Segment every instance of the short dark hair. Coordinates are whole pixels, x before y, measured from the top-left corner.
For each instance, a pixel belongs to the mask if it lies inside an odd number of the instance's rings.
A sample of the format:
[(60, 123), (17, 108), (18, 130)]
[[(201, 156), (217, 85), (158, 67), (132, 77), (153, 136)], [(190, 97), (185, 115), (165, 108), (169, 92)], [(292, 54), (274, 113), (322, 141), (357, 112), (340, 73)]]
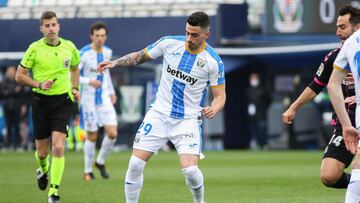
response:
[(192, 26), (199, 26), (204, 29), (208, 29), (210, 26), (210, 21), (209, 17), (205, 12), (201, 11), (197, 11), (193, 13), (187, 18), (187, 23), (191, 25)]
[(349, 21), (351, 25), (355, 25), (359, 23), (360, 23), (360, 9), (359, 9), (355, 7), (350, 4), (344, 4), (339, 10), (339, 16), (343, 16), (349, 14), (350, 14), (350, 16)]
[(56, 18), (57, 18), (56, 13), (52, 11), (46, 11), (44, 12), (43, 12), (40, 18), (40, 25), (44, 24), (43, 23), (43, 20), (47, 20), (55, 17)]
[(105, 33), (108, 34), (108, 29), (106, 23), (102, 22), (103, 21), (100, 21), (96, 22), (91, 26), (90, 31), (91, 35), (93, 34), (95, 30), (98, 30), (103, 29), (107, 32)]

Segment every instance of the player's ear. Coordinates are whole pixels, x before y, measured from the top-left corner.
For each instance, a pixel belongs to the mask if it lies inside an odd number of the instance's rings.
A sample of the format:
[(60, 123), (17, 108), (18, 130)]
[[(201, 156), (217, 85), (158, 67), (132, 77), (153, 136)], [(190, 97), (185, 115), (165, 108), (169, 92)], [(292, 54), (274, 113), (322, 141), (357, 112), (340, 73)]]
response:
[(210, 31), (206, 31), (205, 36), (206, 39), (210, 36), (211, 32)]

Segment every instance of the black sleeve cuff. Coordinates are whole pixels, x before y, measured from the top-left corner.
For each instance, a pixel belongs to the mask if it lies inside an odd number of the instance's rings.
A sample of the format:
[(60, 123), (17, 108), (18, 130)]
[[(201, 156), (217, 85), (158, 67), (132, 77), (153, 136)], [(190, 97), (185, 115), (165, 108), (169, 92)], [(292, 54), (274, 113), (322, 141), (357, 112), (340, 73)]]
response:
[(325, 86), (322, 86), (318, 84), (314, 81), (312, 81), (308, 86), (309, 88), (313, 90), (316, 94), (318, 94), (323, 90)]

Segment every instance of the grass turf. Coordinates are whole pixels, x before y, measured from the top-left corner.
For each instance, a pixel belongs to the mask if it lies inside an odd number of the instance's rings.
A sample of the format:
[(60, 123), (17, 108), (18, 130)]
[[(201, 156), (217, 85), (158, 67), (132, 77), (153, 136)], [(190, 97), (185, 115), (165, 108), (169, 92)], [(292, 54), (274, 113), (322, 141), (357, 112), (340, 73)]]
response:
[[(318, 151), (270, 151), (260, 152), (238, 151), (227, 151), (223, 152), (205, 152), (206, 158), (199, 163), (205, 178), (205, 197), (207, 203), (262, 203), (301, 202), (332, 203), (344, 201), (345, 190), (327, 188), (319, 182), (319, 170), (322, 154)], [(82, 179), (83, 175), (83, 157), (81, 152), (67, 152), (65, 170), (59, 193), (63, 203), (102, 203), (125, 202), (124, 195), (124, 178), (131, 152), (112, 153), (107, 160), (107, 167), (110, 173), (110, 180), (103, 180), (98, 172), (94, 169), (96, 180), (91, 182), (86, 182)], [(37, 187), (35, 172), (37, 166), (32, 152), (22, 153), (6, 152), (8, 153), (0, 153), (0, 202), (7, 203), (35, 203), (47, 201), (47, 191), (40, 191)], [(192, 196), (185, 184), (184, 178), (179, 167), (177, 156), (175, 152), (167, 153), (162, 152), (158, 155), (153, 157), (146, 167), (144, 174), (144, 184), (139, 202), (148, 203), (161, 203), (192, 202)]]

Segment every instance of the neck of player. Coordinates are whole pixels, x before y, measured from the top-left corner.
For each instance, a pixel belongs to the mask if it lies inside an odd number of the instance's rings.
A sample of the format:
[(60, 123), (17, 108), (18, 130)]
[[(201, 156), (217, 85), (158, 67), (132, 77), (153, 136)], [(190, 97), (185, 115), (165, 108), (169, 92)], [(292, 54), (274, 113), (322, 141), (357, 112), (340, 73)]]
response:
[(92, 49), (99, 53), (102, 52), (102, 46), (97, 46), (96, 44), (92, 44)]
[(55, 38), (53, 39), (49, 38), (45, 38), (45, 43), (52, 46), (56, 46), (60, 43), (59, 38)]

